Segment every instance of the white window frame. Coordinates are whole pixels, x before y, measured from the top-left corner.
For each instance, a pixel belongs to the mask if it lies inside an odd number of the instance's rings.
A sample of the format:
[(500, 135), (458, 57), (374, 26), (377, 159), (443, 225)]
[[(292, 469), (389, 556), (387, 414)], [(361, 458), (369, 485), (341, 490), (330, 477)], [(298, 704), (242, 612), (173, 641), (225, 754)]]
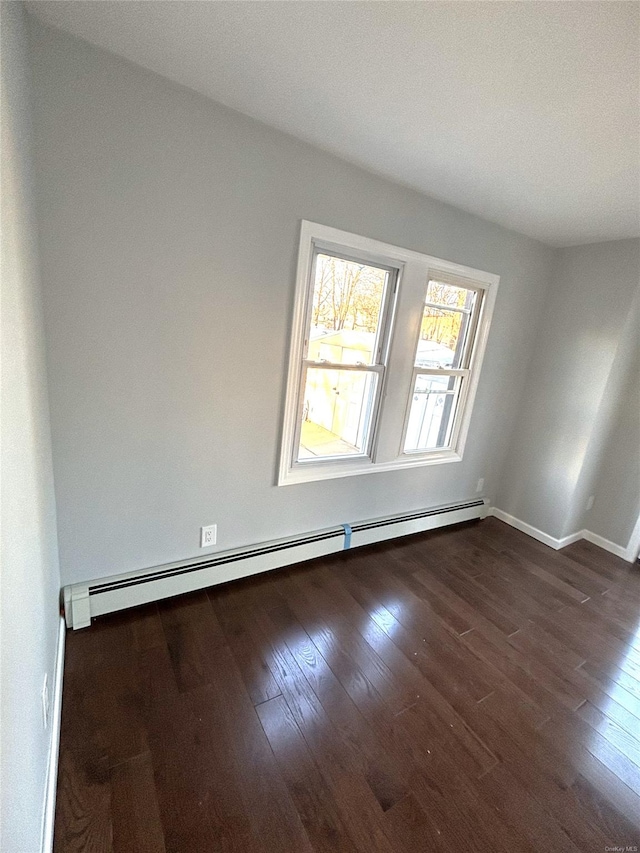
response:
[[(370, 473), (462, 461), (499, 283), (499, 276), (319, 224), (303, 220), (301, 225), (294, 305), (278, 479), (279, 486)], [(327, 459), (296, 461), (302, 416), (302, 384), (309, 362), (305, 362), (306, 344), (314, 283), (311, 279), (316, 251), (351, 257), (396, 271), (394, 293), (386, 296), (387, 314), (381, 313), (381, 321), (391, 324), (381, 334), (385, 351), (377, 360), (383, 362), (375, 368), (381, 377), (376, 410), (372, 415), (371, 438), (368, 453)], [(481, 298), (467, 360), (460, 368), (443, 370), (415, 368), (415, 359), (424, 309), (428, 280), (435, 280), (478, 291)], [(428, 375), (437, 374), (464, 375), (462, 391), (458, 403), (450, 446), (433, 450), (404, 452), (404, 444), (416, 374)]]

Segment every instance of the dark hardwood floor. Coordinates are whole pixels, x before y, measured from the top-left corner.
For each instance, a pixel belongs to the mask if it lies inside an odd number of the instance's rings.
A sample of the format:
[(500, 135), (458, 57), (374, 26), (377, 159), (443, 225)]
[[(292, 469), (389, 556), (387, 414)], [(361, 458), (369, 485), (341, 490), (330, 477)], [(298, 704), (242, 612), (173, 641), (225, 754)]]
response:
[(601, 851), (640, 847), (640, 570), (584, 541), (557, 553), (492, 518), (345, 553), (97, 620), (90, 629), (68, 634), (67, 643), (55, 850), (130, 853), (276, 853), (472, 851)]

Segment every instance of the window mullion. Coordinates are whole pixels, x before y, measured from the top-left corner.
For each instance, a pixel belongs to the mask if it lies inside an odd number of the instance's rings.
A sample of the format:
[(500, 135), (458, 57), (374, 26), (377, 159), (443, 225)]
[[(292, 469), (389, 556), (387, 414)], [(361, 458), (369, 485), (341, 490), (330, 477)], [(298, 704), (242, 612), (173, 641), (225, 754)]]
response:
[(415, 344), (418, 338), (424, 303), (424, 288), (428, 270), (427, 265), (412, 259), (406, 262), (402, 269), (398, 290), (399, 297), (395, 306), (395, 313), (393, 321), (395, 330), (389, 346), (389, 352), (383, 392), (383, 401), (377, 426), (377, 435), (372, 457), (376, 463), (388, 463), (398, 458), (401, 452), (400, 444), (407, 398), (409, 381), (415, 360)]

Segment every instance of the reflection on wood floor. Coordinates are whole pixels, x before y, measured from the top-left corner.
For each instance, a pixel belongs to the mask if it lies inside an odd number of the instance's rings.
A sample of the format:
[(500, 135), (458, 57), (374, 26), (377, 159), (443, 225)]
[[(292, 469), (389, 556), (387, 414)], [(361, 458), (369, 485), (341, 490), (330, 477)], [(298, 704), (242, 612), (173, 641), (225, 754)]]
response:
[(326, 851), (405, 853), (432, 851), (597, 851), (640, 844), (640, 570), (584, 541), (556, 552), (492, 518), (357, 550), (97, 620), (90, 629), (68, 634), (55, 851), (298, 853)]

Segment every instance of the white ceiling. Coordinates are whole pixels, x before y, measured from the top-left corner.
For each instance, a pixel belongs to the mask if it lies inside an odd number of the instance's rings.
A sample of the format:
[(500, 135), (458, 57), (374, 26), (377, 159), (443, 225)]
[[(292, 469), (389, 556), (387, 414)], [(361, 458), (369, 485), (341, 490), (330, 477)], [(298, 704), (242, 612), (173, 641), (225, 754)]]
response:
[(638, 236), (639, 230), (640, 163), (639, 158), (640, 2), (334, 2), (330, 0), (234, 2), (164, 2), (74, 2), (41, 0), (27, 4), (30, 13), (246, 114), (410, 187), (553, 245), (561, 246)]

